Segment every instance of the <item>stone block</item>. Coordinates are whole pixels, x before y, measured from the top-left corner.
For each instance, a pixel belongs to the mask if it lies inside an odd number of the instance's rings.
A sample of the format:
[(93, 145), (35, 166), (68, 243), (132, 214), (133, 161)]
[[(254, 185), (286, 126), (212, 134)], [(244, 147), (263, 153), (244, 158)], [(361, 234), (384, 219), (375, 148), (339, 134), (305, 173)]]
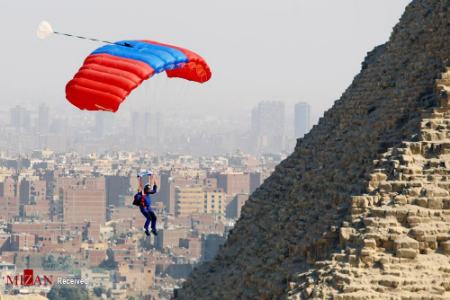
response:
[(402, 205), (407, 204), (408, 200), (407, 202), (407, 197), (404, 195), (398, 195), (394, 198), (394, 202), (397, 204), (398, 204)]
[(366, 239), (363, 241), (364, 247), (375, 249), (376, 249), (377, 245), (377, 244), (375, 239)]
[(415, 199), (413, 203), (418, 206), (423, 207), (427, 207), (428, 205), (428, 199), (424, 197), (419, 198)]
[(354, 232), (354, 229), (350, 227), (341, 227), (340, 230), (339, 235), (341, 242), (344, 242), (350, 240), (351, 236)]
[(440, 243), (440, 246), (442, 249), (446, 254), (450, 254), (450, 239), (449, 241), (445, 241)]
[(431, 209), (442, 209), (443, 207), (443, 202), (441, 198), (429, 198), (427, 207)]
[(415, 250), (419, 249), (419, 242), (416, 240), (407, 236), (405, 236), (395, 239), (394, 244), (395, 249), (406, 248), (414, 249)]

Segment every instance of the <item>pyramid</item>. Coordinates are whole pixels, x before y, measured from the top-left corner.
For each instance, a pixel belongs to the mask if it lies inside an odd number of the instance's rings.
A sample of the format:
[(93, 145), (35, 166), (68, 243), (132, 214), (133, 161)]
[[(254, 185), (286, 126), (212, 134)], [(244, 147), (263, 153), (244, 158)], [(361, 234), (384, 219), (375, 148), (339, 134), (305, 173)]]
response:
[(175, 299), (450, 299), (450, 99), (448, 95), (450, 88), (450, 0), (416, 0), (409, 4), (387, 43), (379, 46), (369, 53), (362, 64), (362, 69), (350, 86), (304, 138), (298, 140), (295, 150), (251, 196), (243, 208), (242, 215), (215, 259), (198, 266), (180, 289), (175, 291)]

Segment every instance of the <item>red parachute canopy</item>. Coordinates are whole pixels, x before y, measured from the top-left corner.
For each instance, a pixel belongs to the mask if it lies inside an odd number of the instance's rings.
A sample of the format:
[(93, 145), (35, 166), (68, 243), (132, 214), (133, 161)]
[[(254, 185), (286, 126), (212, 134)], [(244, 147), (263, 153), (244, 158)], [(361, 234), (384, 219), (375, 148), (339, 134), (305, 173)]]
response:
[(66, 99), (81, 110), (99, 110), (116, 112), (121, 104), (131, 91), (141, 84), (143, 80), (147, 79), (157, 73), (165, 71), (168, 77), (177, 77), (201, 83), (208, 81), (211, 77), (211, 70), (203, 58), (197, 54), (189, 50), (174, 46), (146, 40), (141, 41), (127, 40), (103, 46), (97, 49), (88, 56), (79, 70), (66, 86)]

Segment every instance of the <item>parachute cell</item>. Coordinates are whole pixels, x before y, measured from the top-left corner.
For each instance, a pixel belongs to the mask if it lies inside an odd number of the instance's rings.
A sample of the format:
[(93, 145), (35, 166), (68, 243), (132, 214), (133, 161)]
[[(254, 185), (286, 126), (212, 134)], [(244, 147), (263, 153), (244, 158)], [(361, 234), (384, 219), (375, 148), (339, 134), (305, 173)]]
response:
[(66, 99), (81, 110), (103, 110), (116, 112), (121, 104), (131, 91), (156, 73), (166, 71), (168, 77), (177, 77), (201, 83), (208, 81), (211, 76), (211, 72), (207, 64), (201, 56), (189, 50), (170, 45), (147, 40), (141, 41), (127, 40), (103, 46), (95, 50), (85, 60), (82, 66), (71, 81), (66, 85)]

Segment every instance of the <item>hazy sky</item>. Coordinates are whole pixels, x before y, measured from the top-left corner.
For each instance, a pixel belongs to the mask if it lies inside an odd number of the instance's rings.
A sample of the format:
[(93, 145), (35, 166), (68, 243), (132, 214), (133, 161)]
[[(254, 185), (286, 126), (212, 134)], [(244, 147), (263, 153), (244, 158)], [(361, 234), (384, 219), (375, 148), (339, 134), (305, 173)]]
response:
[(150, 105), (161, 111), (181, 110), (198, 111), (219, 115), (223, 111), (228, 114), (233, 111), (247, 111), (261, 100), (283, 100), (289, 108), (294, 102), (303, 101), (311, 103), (314, 121), (339, 97), (360, 69), (360, 64), (367, 52), (377, 45), (386, 41), (406, 6), (411, 1), (405, 0), (245, 0), (214, 1), (210, 0), (147, 1), (79, 0), (75, 1), (23, 0), (0, 0), (0, 23), (2, 43), (0, 59), (0, 106), (16, 103), (46, 102), (53, 106), (71, 109), (64, 96), (64, 87), (80, 66), (84, 58), (100, 44), (92, 42), (56, 36), (46, 40), (37, 39), (35, 33), (37, 25), (41, 20), (48, 20), (55, 30), (111, 40), (147, 38), (175, 44), (196, 51), (208, 61), (213, 72), (211, 81), (203, 85), (168, 79), (162, 74), (144, 83), (142, 88), (134, 91), (122, 107), (123, 112), (145, 105)]

